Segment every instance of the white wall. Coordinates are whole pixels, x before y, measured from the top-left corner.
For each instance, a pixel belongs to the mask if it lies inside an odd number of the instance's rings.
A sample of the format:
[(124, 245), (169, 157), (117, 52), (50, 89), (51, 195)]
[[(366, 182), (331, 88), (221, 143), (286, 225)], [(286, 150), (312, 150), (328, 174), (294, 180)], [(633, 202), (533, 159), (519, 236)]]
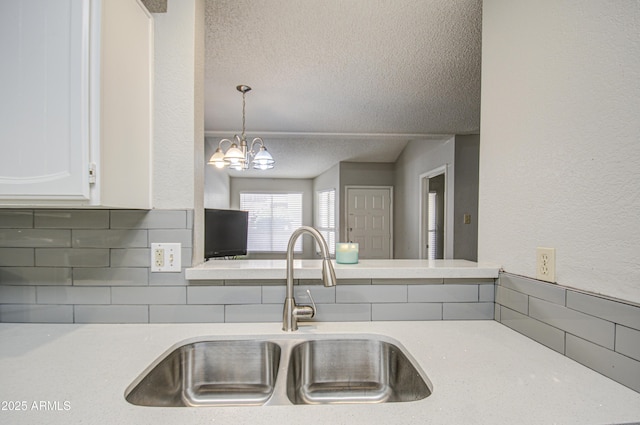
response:
[(204, 253), (203, 229), (204, 225), (204, 60), (204, 0), (169, 0), (167, 12), (154, 14), (155, 37), (154, 44), (155, 75), (154, 86), (153, 190), (153, 209), (194, 209), (193, 265), (203, 261)]
[(153, 207), (159, 209), (174, 209), (193, 208), (202, 196), (203, 184), (195, 179), (203, 181), (200, 170), (196, 171), (194, 160), (202, 159), (203, 145), (203, 109), (200, 105), (203, 91), (203, 75), (204, 65), (202, 55), (204, 36), (202, 23), (196, 28), (196, 15), (198, 20), (204, 20), (203, 0), (169, 0), (166, 13), (154, 13), (155, 36), (154, 127), (153, 154)]
[(555, 247), (557, 251), (557, 283), (640, 303), (640, 4), (634, 0), (577, 2), (565, 0), (485, 0), (483, 4), (482, 88), (480, 161), (479, 260), (501, 264), (507, 272), (535, 277), (535, 249), (539, 246)]

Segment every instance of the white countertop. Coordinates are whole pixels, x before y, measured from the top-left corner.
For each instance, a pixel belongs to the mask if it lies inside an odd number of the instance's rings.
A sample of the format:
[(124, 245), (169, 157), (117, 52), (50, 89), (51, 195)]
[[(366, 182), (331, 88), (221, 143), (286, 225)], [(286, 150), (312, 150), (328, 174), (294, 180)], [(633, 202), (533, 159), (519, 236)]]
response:
[[(360, 260), (358, 264), (338, 264), (333, 261), (337, 279), (359, 279), (363, 278), (392, 279), (449, 278), (497, 278), (500, 266), (485, 264), (462, 260), (445, 260), (383, 259), (381, 260)], [(195, 267), (186, 269), (186, 279), (191, 280), (258, 279), (286, 279), (286, 259), (280, 260), (211, 260)], [(321, 279), (321, 260), (294, 260), (294, 279)]]
[[(494, 321), (439, 321), (419, 322), (312, 323), (301, 326), (299, 334), (346, 333), (366, 333), (383, 334), (396, 339), (414, 356), (433, 384), (433, 395), (417, 402), (364, 405), (339, 405), (175, 408), (140, 407), (127, 403), (124, 398), (124, 390), (150, 363), (176, 343), (191, 337), (241, 335), (281, 335), (280, 323), (252, 324), (86, 325), (0, 324), (0, 399), (7, 408), (10, 402), (26, 401), (27, 411), (0, 410), (0, 423), (7, 424), (195, 424), (252, 424), (259, 425), (292, 423), (294, 418), (303, 419), (305, 424), (589, 424), (629, 423), (640, 420), (640, 393), (635, 392), (531, 340)], [(34, 410), (43, 401), (60, 410)]]

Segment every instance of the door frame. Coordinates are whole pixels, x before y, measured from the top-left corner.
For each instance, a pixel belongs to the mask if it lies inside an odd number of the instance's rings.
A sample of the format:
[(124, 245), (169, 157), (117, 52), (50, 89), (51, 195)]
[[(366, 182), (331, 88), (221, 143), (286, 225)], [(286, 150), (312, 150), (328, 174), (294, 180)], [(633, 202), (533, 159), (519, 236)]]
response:
[(445, 164), (441, 166), (419, 175), (418, 187), (420, 188), (419, 197), (419, 247), (418, 251), (419, 255), (418, 259), (426, 259), (427, 254), (426, 243), (428, 239), (426, 223), (428, 219), (428, 209), (426, 206), (428, 199), (429, 186), (428, 182), (430, 178), (435, 177), (444, 173), (445, 186), (444, 195), (444, 225), (443, 230), (445, 233), (444, 238), (443, 257), (448, 259), (448, 244), (447, 240), (450, 229), (448, 229), (448, 202), (450, 189), (448, 175), (449, 164)]
[(390, 202), (389, 208), (390, 214), (389, 220), (390, 232), (389, 249), (390, 255), (390, 259), (394, 258), (394, 220), (393, 216), (394, 200), (393, 186), (381, 185), (370, 186), (362, 185), (344, 185), (344, 200), (345, 204), (344, 213), (345, 214), (344, 218), (343, 237), (342, 241), (348, 241), (349, 212), (348, 208), (349, 192), (350, 189), (388, 189)]

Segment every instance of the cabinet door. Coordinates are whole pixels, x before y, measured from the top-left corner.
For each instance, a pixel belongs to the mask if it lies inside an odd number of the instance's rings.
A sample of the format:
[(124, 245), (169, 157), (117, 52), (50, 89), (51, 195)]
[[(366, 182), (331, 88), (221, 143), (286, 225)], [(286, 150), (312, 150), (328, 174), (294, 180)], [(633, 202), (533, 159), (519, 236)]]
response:
[(1, 0), (0, 5), (0, 57), (2, 61), (0, 68), (0, 199), (33, 200), (81, 200), (89, 198), (88, 91), (88, 44), (89, 0), (49, 0), (15, 1)]

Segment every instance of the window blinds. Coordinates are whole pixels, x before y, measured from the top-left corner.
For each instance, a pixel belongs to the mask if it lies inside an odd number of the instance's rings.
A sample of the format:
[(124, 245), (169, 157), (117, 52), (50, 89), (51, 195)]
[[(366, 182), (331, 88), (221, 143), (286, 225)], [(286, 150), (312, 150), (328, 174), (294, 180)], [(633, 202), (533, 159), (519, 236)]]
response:
[[(289, 239), (294, 230), (302, 225), (302, 193), (252, 193), (242, 192), (240, 196), (240, 209), (249, 212), (248, 240), (248, 252), (286, 252)], [(294, 252), (302, 252), (302, 238), (298, 238), (294, 248)]]

